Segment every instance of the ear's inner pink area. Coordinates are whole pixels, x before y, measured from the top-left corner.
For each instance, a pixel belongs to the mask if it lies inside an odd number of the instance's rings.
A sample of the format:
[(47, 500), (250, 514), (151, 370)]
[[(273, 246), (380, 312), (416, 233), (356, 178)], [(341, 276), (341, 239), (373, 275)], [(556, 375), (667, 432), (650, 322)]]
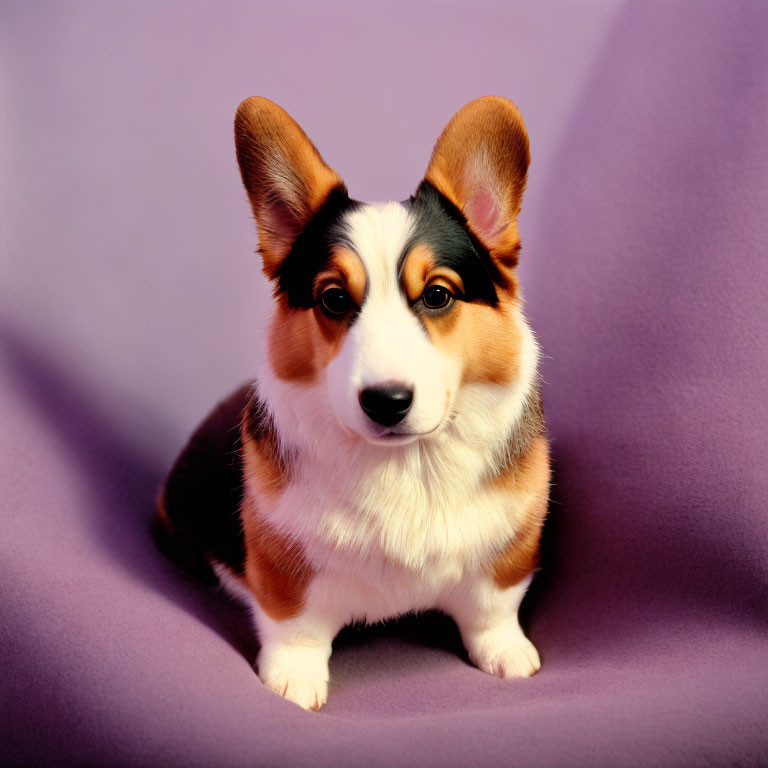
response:
[(468, 220), (471, 221), (479, 236), (489, 241), (493, 241), (498, 235), (503, 227), (500, 210), (495, 201), (490, 191), (478, 185), (473, 190), (465, 207), (465, 214)]
[(462, 282), (462, 299), (469, 301), (480, 301), (492, 306), (498, 302), (498, 289), (506, 286), (505, 277), (488, 250), (468, 226), (465, 215), (431, 183), (423, 182), (410, 203), (410, 215), (412, 222), (412, 235), (403, 255), (401, 271), (404, 267), (406, 257), (424, 247), (429, 248), (434, 266), (446, 268), (459, 276)]

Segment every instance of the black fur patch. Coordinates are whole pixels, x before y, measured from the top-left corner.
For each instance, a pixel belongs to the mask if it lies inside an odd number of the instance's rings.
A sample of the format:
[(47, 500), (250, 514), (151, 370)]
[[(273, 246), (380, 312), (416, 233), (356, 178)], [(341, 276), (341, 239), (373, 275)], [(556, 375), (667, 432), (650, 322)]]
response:
[(252, 386), (246, 385), (239, 389), (217, 407), (196, 430), (174, 464), (163, 489), (162, 501), (171, 529), (163, 531), (157, 526), (158, 541), (164, 552), (187, 571), (210, 582), (216, 580), (208, 561), (209, 556), (221, 562), (240, 575), (244, 571), (245, 549), (240, 514), (243, 489), (240, 430), (243, 416), (252, 399)]
[(313, 285), (316, 275), (326, 267), (330, 260), (333, 246), (341, 244), (347, 245), (339, 224), (344, 215), (358, 207), (361, 203), (350, 199), (346, 187), (342, 184), (332, 190), (321, 207), (295, 240), (290, 252), (276, 270), (277, 291), (287, 296), (289, 307), (308, 309), (314, 306)]
[(161, 494), (161, 500), (169, 526), (158, 515), (154, 527), (155, 538), (161, 550), (187, 572), (209, 583), (216, 583), (217, 579), (208, 560), (214, 559), (226, 565), (238, 575), (243, 575), (245, 563), (245, 544), (240, 514), (243, 497), (243, 474), (241, 429), (263, 446), (274, 451), (275, 459), (281, 467), (287, 466), (277, 444), (272, 417), (258, 393), (254, 382), (241, 387), (215, 408), (194, 433), (173, 466)]
[(401, 256), (398, 268), (401, 272), (407, 253), (420, 242), (428, 245), (434, 253), (438, 265), (451, 269), (461, 277), (464, 284), (464, 294), (457, 298), (467, 301), (479, 301), (495, 306), (498, 302), (496, 286), (502, 287), (507, 283), (486, 248), (470, 230), (462, 213), (428, 181), (423, 181), (414, 196), (406, 203), (415, 221), (414, 231)]

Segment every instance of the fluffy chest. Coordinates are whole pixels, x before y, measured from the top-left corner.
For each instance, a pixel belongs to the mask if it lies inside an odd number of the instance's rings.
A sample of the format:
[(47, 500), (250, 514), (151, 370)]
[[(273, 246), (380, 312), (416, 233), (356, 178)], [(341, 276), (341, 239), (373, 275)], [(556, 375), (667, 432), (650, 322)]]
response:
[(358, 574), (366, 569), (378, 580), (381, 571), (400, 569), (404, 578), (411, 574), (421, 582), (430, 577), (444, 582), (459, 578), (467, 571), (480, 569), (514, 537), (530, 502), (530, 494), (522, 488), (499, 487), (488, 481), (489, 459), (484, 452), (446, 444), (440, 451), (399, 454), (355, 474), (355, 457), (347, 457), (346, 462), (312, 463), (297, 467), (293, 479), (276, 504), (267, 513), (270, 524), (300, 543), (315, 570)]
[(305, 556), (316, 574), (309, 592), (322, 591), (321, 602), (344, 608), (346, 620), (374, 621), (411, 611), (441, 606), (445, 597), (468, 576), (484, 571), (516, 534), (527, 500), (499, 490), (475, 487), (472, 492), (451, 487), (439, 489), (403, 475), (399, 483), (391, 484), (387, 472), (380, 476), (369, 476), (365, 485), (341, 500), (332, 494), (322, 497), (323, 484), (304, 485), (300, 482), (288, 490), (275, 513), (292, 537), (300, 542)]

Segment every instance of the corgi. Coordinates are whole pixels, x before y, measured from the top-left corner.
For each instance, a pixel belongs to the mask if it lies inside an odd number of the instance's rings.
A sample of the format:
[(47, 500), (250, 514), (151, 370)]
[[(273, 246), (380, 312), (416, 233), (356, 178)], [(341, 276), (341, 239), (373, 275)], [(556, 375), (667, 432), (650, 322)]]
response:
[(549, 451), (540, 402), (537, 341), (525, 318), (517, 272), (520, 243), (517, 222), (530, 159), (527, 133), (518, 108), (502, 97), (481, 97), (454, 115), (437, 142), (423, 180), (408, 201), (371, 204), (355, 201), (300, 127), (283, 109), (265, 98), (249, 98), (240, 105), (235, 118), (235, 144), (242, 179), (256, 222), (263, 270), (274, 294), (254, 378), (219, 405), (194, 434), (168, 476), (158, 500), (156, 522), (162, 545), (186, 568), (220, 584), (250, 607), (260, 640), (256, 672), (266, 688), (311, 711), (327, 702), (332, 641), (342, 626), (437, 608), (454, 618), (471, 661), (482, 671), (503, 678), (528, 677), (540, 669), (539, 655), (520, 627), (517, 610), (535, 572), (550, 483)]

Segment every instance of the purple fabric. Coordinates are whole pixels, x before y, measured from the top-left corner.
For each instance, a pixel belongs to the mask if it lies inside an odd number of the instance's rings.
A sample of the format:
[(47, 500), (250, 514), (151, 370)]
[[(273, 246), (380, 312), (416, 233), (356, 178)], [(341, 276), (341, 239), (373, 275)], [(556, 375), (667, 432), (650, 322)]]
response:
[[(755, 766), (768, 764), (768, 474), (767, 343), (768, 245), (768, 6), (761, 2), (427, 3), (236, 4), (5, 3), (0, 26), (1, 171), (0, 388), (0, 761), (6, 764), (146, 766), (240, 765), (257, 766)], [(250, 668), (257, 646), (241, 610), (183, 577), (157, 554), (147, 533), (154, 492), (184, 439), (208, 409), (249, 374), (260, 302), (254, 237), (234, 162), (230, 122), (239, 99), (256, 93), (273, 98), (293, 113), (358, 198), (400, 200), (415, 188), (439, 131), (456, 108), (484, 92), (515, 99), (528, 122), (534, 157), (523, 217), (523, 279), (530, 314), (546, 353), (544, 398), (557, 470), (542, 573), (526, 606), (529, 633), (541, 652), (544, 669), (531, 680), (501, 682), (466, 663), (452, 622), (435, 615), (342, 634), (335, 646), (329, 703), (319, 715), (305, 712), (265, 691)]]

